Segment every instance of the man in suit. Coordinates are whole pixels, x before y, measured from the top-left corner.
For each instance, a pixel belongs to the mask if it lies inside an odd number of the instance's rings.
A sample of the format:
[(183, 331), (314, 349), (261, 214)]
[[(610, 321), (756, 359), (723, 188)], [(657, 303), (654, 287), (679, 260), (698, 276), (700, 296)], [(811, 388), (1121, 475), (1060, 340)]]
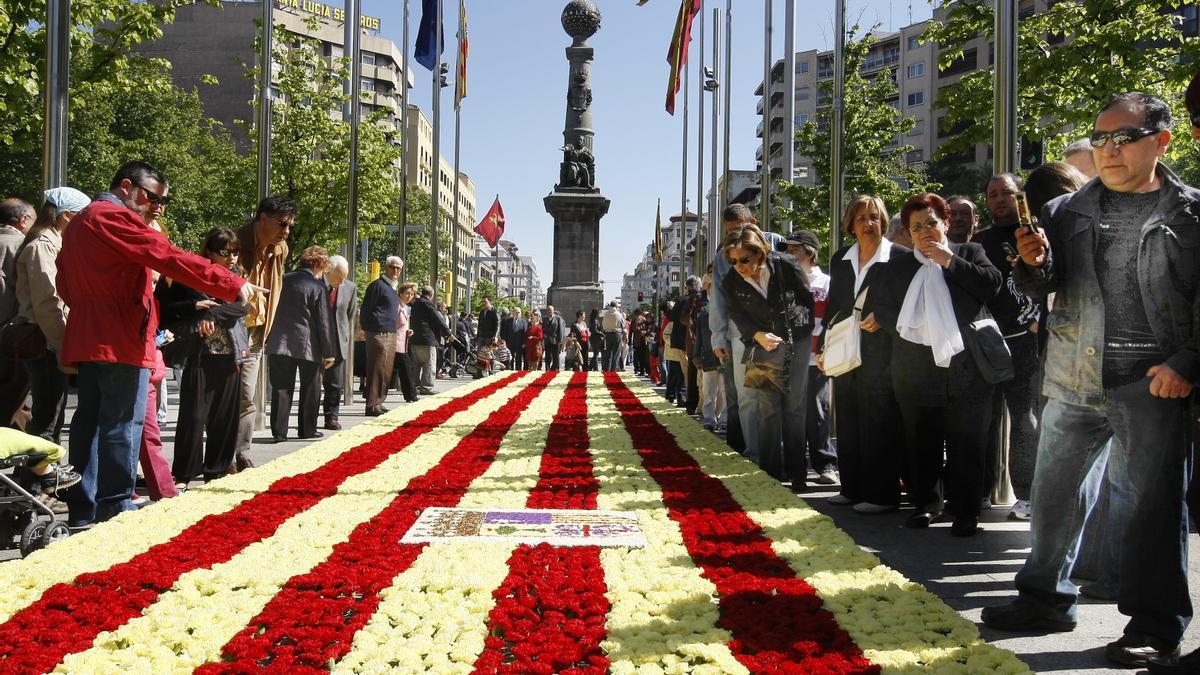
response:
[(524, 370), (527, 366), (525, 359), (525, 345), (528, 327), (528, 321), (523, 318), (521, 308), (517, 307), (512, 310), (512, 316), (502, 324), (501, 337), (513, 353), (513, 370)]
[(437, 371), (437, 352), (439, 341), (450, 336), (450, 330), (433, 301), (433, 288), (426, 286), (420, 290), (420, 297), (413, 302), (410, 319), (410, 328), (413, 332), (409, 343), (412, 359), (417, 370), (418, 393), (424, 395), (432, 395), (434, 381)]
[(329, 290), (329, 305), (335, 339), (335, 365), (325, 370), (323, 375), (324, 395), (323, 405), (326, 429), (338, 431), (342, 428), (338, 419), (343, 388), (343, 375), (349, 376), (343, 367), (353, 348), (353, 331), (358, 304), (355, 284), (348, 280), (348, 261), (338, 254), (330, 258), (330, 267), (324, 276)]
[(493, 305), (490, 297), (486, 296), (482, 299), (482, 308), (479, 315), (476, 342), (477, 348), (490, 344), (499, 337), (499, 332), (500, 326), (497, 311)]
[(388, 411), (383, 407), (392, 375), (395, 356), (397, 321), (400, 308), (400, 298), (398, 293), (399, 279), (404, 263), (398, 256), (389, 256), (385, 262), (384, 272), (366, 288), (361, 308), (360, 323), (366, 335), (366, 416), (378, 416)]
[(322, 247), (312, 245), (301, 254), (297, 270), (284, 275), (274, 326), (268, 336), (265, 350), (269, 357), (268, 375), (272, 389), (270, 419), (272, 435), (275, 442), (285, 441), (297, 372), (300, 377), (300, 405), (298, 415), (298, 437), (304, 439), (320, 437), (317, 425), (321, 371), (333, 365), (337, 352), (329, 310), (327, 288), (321, 278), (329, 265), (329, 259)]
[(565, 320), (558, 314), (553, 306), (548, 306), (546, 316), (542, 321), (542, 326), (544, 333), (544, 339), (545, 365), (547, 370), (560, 370), (560, 355), (561, 345), (568, 332)]

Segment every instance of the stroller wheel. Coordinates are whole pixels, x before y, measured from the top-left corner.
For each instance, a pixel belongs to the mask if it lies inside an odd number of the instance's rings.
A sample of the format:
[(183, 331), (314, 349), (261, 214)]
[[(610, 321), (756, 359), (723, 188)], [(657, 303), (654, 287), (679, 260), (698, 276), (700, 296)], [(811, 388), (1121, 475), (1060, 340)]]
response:
[(70, 530), (66, 523), (56, 520), (49, 523), (45, 529), (41, 538), (41, 547), (45, 547), (55, 542), (68, 538), (70, 535)]
[(38, 518), (34, 517), (25, 527), (22, 531), (20, 539), (19, 549), (23, 558), (44, 546), (43, 540), (47, 530), (48, 523)]

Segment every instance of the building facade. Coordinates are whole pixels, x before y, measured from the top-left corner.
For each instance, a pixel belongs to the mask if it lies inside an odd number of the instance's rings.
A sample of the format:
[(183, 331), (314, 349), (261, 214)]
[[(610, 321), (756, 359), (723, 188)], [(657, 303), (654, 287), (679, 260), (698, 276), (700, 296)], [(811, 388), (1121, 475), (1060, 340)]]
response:
[[(653, 238), (646, 246), (642, 257), (632, 273), (623, 275), (620, 299), (622, 307), (629, 309), (653, 302), (656, 286), (659, 297), (666, 297), (672, 289), (678, 289), (681, 285), (681, 253), (687, 253), (687, 263), (690, 269), (694, 251), (688, 250), (694, 247), (699, 222), (696, 214), (688, 211), (682, 219), (679, 213), (674, 215), (662, 226), (663, 260), (655, 264)], [(638, 300), (638, 293), (642, 293), (642, 300)]]

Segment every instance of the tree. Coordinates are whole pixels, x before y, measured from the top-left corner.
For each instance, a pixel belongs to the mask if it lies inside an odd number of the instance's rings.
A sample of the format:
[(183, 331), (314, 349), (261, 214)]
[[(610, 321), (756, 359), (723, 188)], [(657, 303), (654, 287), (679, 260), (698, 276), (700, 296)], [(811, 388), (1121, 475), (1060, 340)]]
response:
[[(891, 70), (885, 69), (870, 80), (862, 75), (861, 67), (875, 39), (869, 34), (860, 39), (847, 41), (845, 52), (844, 143), (843, 162), (844, 194), (870, 194), (880, 196), (891, 208), (898, 208), (907, 194), (938, 189), (938, 185), (929, 181), (923, 164), (909, 164), (906, 157), (913, 147), (897, 142), (916, 125), (914, 119), (904, 116), (896, 107), (880, 103), (898, 97), (898, 89)], [(816, 233), (823, 242), (828, 242), (830, 235), (829, 215), (831, 195), (830, 136), (828, 132), (832, 110), (827, 107), (818, 110), (817, 118), (804, 124), (797, 133), (798, 154), (813, 159), (817, 182), (811, 186), (781, 182), (778, 198), (791, 199), (791, 209), (780, 209), (782, 217)], [(832, 97), (832, 81), (820, 84), (821, 96)], [(854, 25), (849, 34), (857, 34), (860, 28)]]
[[(430, 210), (433, 199), (430, 194), (410, 186), (408, 193), (408, 220), (414, 224), (419, 223), (426, 224), (421, 232), (410, 233), (407, 238), (407, 251), (400, 251), (399, 231), (383, 231), (371, 237), (368, 246), (368, 255), (371, 259), (383, 261), (389, 255), (398, 255), (404, 260), (407, 278), (420, 286), (429, 283), (432, 260), (432, 253), (427, 228), (431, 218)], [(452, 243), (449, 228), (443, 226), (439, 239), (439, 250), (443, 272), (448, 269), (447, 263), (450, 259)], [(450, 212), (441, 209), (442, 222), (447, 222), (451, 217)], [(395, 206), (394, 222), (399, 223), (398, 201)]]
[[(298, 214), (289, 240), (293, 259), (306, 247), (316, 244), (334, 251), (348, 240), (348, 206), (350, 143), (350, 125), (341, 118), (341, 111), (350, 98), (343, 91), (343, 82), (348, 72), (347, 57), (331, 66), (326, 63), (317, 41), (290, 33), (276, 25), (275, 62), (280, 65), (275, 77), (278, 98), (272, 106), (272, 128), (271, 178), (272, 192), (285, 194), (297, 202)], [(359, 238), (374, 238), (384, 235), (384, 226), (395, 220), (399, 191), (396, 166), (402, 154), (398, 143), (392, 142), (396, 130), (385, 125), (386, 111), (383, 107), (362, 121), (359, 128), (358, 180)], [(247, 68), (247, 77), (257, 78), (257, 67)], [(257, 139), (257, 132), (250, 123), (250, 137)]]
[[(1138, 90), (1158, 96), (1177, 108), (1176, 137), (1186, 138), (1189, 128), (1181, 106), (1182, 92), (1200, 59), (1200, 40), (1184, 38), (1178, 27), (1181, 18), (1175, 14), (1184, 3), (1174, 0), (1077, 0), (1054, 3), (1048, 10), (1020, 19), (1018, 46), (1018, 129), (1021, 137), (1044, 140), (1046, 157), (1059, 157), (1064, 146), (1088, 133), (1102, 104), (1115, 93)], [(939, 148), (938, 156), (945, 157), (973, 149), (975, 143), (991, 141), (993, 125), (993, 76), (991, 68), (972, 72), (939, 92), (936, 107), (946, 112), (940, 123), (943, 130), (962, 128), (961, 132)], [(980, 35), (990, 36), (994, 31), (994, 11), (990, 2), (939, 0), (948, 11), (945, 21), (932, 21), (924, 39), (941, 45), (939, 65), (942, 70), (962, 60), (967, 42)], [(1168, 158), (1168, 162), (1185, 149), (1178, 148)]]

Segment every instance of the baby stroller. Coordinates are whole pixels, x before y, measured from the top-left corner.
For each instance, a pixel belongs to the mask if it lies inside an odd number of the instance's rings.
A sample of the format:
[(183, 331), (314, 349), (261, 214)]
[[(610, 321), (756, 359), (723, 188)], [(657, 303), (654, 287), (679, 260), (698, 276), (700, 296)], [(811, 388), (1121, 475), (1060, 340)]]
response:
[[(40, 490), (37, 479), (25, 469), (43, 462), (47, 454), (39, 452), (29, 452), (0, 458), (0, 470), (16, 469), (12, 474), (0, 473), (0, 548), (11, 549), (16, 545), (23, 557), (56, 541), (67, 538), (70, 534), (69, 527), (47, 506), (29, 490)], [(19, 540), (13, 541), (19, 534)]]

